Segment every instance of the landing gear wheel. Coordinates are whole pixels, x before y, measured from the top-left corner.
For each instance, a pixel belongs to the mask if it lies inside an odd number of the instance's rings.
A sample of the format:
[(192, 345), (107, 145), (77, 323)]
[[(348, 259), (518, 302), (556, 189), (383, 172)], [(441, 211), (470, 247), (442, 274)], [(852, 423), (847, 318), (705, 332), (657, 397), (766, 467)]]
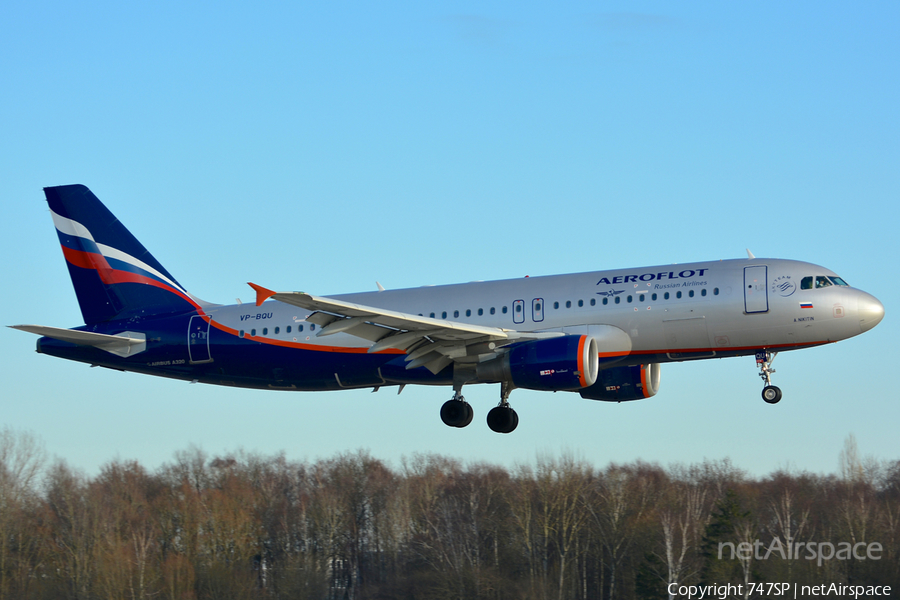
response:
[(492, 431), (499, 433), (510, 433), (515, 430), (518, 424), (518, 417), (516, 411), (510, 407), (501, 405), (494, 408), (487, 414), (487, 424)]
[(765, 386), (762, 391), (762, 397), (765, 402), (771, 404), (776, 404), (782, 399), (782, 392), (777, 386), (771, 385), (771, 374), (776, 372), (771, 367), (777, 353), (766, 350), (756, 351), (756, 361), (760, 371), (759, 376), (763, 379)]
[(764, 401), (770, 404), (775, 404), (779, 402), (782, 397), (782, 393), (780, 389), (776, 386), (769, 385), (763, 388), (762, 397)]
[(443, 403), (440, 413), (442, 421), (448, 426), (461, 428), (466, 426), (472, 422), (474, 413), (472, 408), (461, 396), (459, 399), (455, 398)]
[(466, 402), (463, 402), (465, 406), (466, 412), (466, 418), (456, 427), (462, 428), (468, 426), (473, 420), (474, 415), (474, 411), (471, 405)]

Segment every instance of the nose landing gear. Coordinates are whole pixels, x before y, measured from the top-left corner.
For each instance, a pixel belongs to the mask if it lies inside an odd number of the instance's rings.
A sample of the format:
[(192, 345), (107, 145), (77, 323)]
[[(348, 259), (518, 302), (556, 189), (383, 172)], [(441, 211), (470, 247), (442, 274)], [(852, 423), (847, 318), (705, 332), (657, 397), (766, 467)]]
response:
[(756, 353), (756, 362), (760, 369), (760, 376), (766, 384), (762, 391), (762, 397), (764, 401), (770, 404), (776, 404), (782, 399), (782, 392), (777, 386), (771, 385), (771, 374), (777, 372), (771, 366), (778, 352), (771, 352), (763, 350)]

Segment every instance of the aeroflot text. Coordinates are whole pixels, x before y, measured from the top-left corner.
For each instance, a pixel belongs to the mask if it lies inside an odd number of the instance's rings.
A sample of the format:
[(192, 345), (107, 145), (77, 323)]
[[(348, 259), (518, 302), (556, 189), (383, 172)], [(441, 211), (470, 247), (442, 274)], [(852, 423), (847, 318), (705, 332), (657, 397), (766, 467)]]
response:
[(616, 284), (642, 282), (658, 281), (662, 280), (685, 279), (696, 277), (703, 277), (708, 268), (695, 270), (684, 270), (676, 274), (675, 271), (654, 273), (646, 273), (638, 275), (628, 275), (616, 276), (611, 278), (605, 277), (601, 278), (596, 285), (605, 284), (609, 285)]

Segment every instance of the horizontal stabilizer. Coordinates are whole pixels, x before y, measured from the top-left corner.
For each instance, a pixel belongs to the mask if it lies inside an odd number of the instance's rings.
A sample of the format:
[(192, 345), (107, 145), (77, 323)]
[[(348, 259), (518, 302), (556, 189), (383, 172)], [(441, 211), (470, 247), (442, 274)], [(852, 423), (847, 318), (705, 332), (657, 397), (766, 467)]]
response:
[(15, 325), (9, 327), (42, 336), (78, 345), (95, 347), (123, 357), (134, 355), (146, 350), (146, 334), (126, 331), (115, 335), (104, 334), (68, 329), (45, 326), (29, 325)]

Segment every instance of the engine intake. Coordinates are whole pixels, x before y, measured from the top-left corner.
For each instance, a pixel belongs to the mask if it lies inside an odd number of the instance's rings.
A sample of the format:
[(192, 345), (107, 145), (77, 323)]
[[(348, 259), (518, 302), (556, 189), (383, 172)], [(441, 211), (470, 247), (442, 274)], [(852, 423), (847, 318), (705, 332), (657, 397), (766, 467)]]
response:
[(477, 378), (482, 381), (508, 381), (518, 388), (546, 391), (578, 390), (590, 387), (596, 383), (599, 370), (598, 347), (596, 340), (592, 337), (584, 335), (567, 335), (559, 337), (522, 343), (514, 346), (507, 353), (500, 357), (477, 365)]
[(595, 384), (580, 391), (580, 395), (586, 399), (617, 402), (635, 400), (652, 397), (658, 392), (660, 383), (660, 364), (655, 364), (615, 367), (601, 371)]

